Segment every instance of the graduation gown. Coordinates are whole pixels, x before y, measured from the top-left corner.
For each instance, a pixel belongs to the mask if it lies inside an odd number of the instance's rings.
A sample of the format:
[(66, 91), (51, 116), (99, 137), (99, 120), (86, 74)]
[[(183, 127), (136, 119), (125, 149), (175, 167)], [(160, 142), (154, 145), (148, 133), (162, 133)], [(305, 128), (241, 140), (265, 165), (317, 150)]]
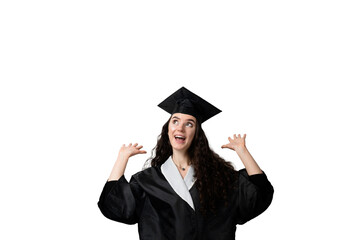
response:
[(142, 240), (235, 240), (236, 224), (243, 224), (262, 213), (271, 203), (274, 189), (264, 174), (248, 175), (245, 169), (238, 171), (238, 178), (234, 185), (234, 189), (228, 194), (228, 205), (219, 205), (216, 215), (210, 214), (205, 217), (200, 213), (200, 206), (199, 193), (194, 183), (193, 170), (189, 169), (186, 177), (183, 179), (170, 158), (160, 167), (151, 167), (135, 174), (128, 183), (123, 175), (118, 181), (109, 181), (105, 184), (98, 203), (100, 209), (104, 216), (112, 220), (128, 224), (138, 223), (139, 238)]

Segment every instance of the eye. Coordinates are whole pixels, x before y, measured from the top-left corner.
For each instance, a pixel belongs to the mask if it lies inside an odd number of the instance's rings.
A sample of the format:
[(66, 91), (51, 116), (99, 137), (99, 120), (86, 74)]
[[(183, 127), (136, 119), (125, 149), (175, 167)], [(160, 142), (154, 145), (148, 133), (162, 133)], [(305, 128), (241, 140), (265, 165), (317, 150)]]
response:
[(178, 120), (174, 119), (173, 122), (173, 124), (178, 125), (179, 121), (178, 123)]
[(191, 127), (193, 127), (193, 123), (189, 122), (186, 124), (186, 126)]

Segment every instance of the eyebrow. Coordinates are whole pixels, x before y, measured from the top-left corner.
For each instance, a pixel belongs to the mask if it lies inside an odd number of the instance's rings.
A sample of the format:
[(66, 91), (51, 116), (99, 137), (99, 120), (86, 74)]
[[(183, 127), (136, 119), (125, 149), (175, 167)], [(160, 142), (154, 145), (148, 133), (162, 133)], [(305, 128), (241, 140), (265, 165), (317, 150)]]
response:
[[(180, 121), (180, 118), (176, 116), (173, 116), (172, 119), (179, 119)], [(185, 121), (190, 121), (195, 123), (196, 122), (192, 119), (188, 119)]]

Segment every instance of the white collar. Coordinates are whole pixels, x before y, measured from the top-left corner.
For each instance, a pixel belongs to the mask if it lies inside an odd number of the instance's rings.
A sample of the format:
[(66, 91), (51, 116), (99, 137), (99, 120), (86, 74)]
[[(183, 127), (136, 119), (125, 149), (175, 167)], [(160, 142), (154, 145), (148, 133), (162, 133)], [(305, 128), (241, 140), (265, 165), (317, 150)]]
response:
[(195, 182), (196, 180), (194, 176), (194, 168), (190, 165), (187, 173), (184, 179), (183, 179), (174, 162), (173, 161), (171, 155), (168, 160), (161, 166), (161, 171), (168, 182), (175, 192), (195, 210), (191, 195), (189, 191)]

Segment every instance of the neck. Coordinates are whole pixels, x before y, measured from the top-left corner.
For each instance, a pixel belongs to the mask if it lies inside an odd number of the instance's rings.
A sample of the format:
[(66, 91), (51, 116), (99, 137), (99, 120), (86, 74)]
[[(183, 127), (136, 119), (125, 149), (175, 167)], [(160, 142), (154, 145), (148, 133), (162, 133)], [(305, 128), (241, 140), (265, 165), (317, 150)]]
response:
[(185, 167), (189, 165), (189, 159), (187, 154), (183, 152), (178, 152), (180, 151), (173, 150), (173, 153), (172, 158), (175, 163), (182, 167)]

